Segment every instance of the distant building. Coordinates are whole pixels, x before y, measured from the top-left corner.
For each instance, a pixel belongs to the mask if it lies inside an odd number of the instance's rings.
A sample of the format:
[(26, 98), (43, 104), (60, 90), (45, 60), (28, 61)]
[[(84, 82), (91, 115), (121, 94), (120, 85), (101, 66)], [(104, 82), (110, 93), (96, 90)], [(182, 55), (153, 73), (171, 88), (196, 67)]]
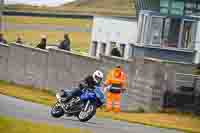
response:
[(92, 34), (92, 39), (90, 51), (90, 56), (98, 56), (101, 54), (110, 55), (110, 51), (112, 48), (113, 44), (118, 44), (124, 58), (128, 58), (132, 56), (141, 56), (155, 58), (172, 61), (190, 63), (200, 63), (200, 15), (200, 0), (136, 0), (135, 3), (137, 14), (137, 19), (128, 19), (116, 17), (94, 17), (93, 29)]
[(137, 15), (138, 15), (141, 10), (158, 11), (157, 12), (161, 11), (160, 10), (160, 0), (135, 0), (135, 7)]
[(93, 25), (92, 34), (91, 45), (89, 54), (92, 56), (97, 56), (97, 58), (101, 54), (105, 55), (110, 56), (112, 48), (113, 48), (116, 46), (118, 47), (121, 53), (124, 58), (129, 58), (127, 57), (131, 56), (131, 47), (136, 43), (137, 37), (137, 22), (136, 18), (128, 19), (113, 17), (107, 17), (99, 16), (95, 16), (93, 20)]
[(144, 7), (139, 9), (147, 9), (149, 10), (139, 10), (138, 27), (138, 31), (137, 42), (135, 46), (134, 51), (135, 51), (134, 56), (142, 56), (162, 59), (165, 60), (180, 62), (193, 63), (193, 62), (198, 63), (200, 60), (199, 56), (200, 48), (200, 38), (199, 34), (200, 30), (200, 21), (198, 15), (200, 12), (200, 1), (194, 0), (159, 0), (160, 2), (159, 10), (153, 11), (149, 8), (145, 7), (144, 1), (149, 1), (147, 0), (137, 0), (137, 2), (142, 3)]
[(200, 12), (200, 1), (198, 0), (135, 0), (135, 4), (137, 13), (139, 13), (141, 9), (142, 10), (156, 11), (162, 13), (160, 14), (169, 15), (178, 15), (182, 16), (184, 15), (199, 14)]

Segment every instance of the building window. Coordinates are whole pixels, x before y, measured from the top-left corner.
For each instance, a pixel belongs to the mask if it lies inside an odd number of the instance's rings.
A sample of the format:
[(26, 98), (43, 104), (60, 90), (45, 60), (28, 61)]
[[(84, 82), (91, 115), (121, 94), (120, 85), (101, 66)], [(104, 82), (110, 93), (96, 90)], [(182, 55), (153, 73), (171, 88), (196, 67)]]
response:
[(130, 44), (131, 48), (130, 46), (130, 56), (133, 57), (134, 57), (135, 53), (134, 52), (134, 48), (135, 48), (134, 44)]
[(163, 8), (162, 6), (160, 10), (161, 14), (168, 14), (169, 13), (169, 9), (164, 7)]
[(183, 10), (177, 9), (171, 9), (171, 14), (176, 15), (183, 15)]
[(161, 0), (160, 3), (160, 7), (165, 7), (169, 8), (169, 0)]
[(170, 0), (160, 0), (160, 13), (163, 14), (169, 14), (170, 4)]
[(184, 11), (184, 1), (172, 1), (171, 10), (170, 9), (171, 13), (171, 14), (178, 15), (183, 15)]
[(196, 21), (190, 21), (184, 20), (183, 23), (183, 29), (182, 36), (181, 41), (182, 39), (181, 44), (181, 48), (185, 48), (192, 49), (194, 47), (193, 42), (195, 40), (195, 36), (197, 25)]
[(197, 25), (196, 21), (192, 20), (184, 20), (180, 18), (167, 18), (166, 20), (165, 18), (163, 30), (162, 41), (161, 46), (164, 47), (168, 47), (189, 49), (193, 49), (193, 41), (195, 40), (195, 36), (197, 27)]
[(107, 47), (106, 43), (101, 43), (101, 51), (100, 49), (101, 53), (101, 54), (105, 55), (106, 49), (106, 45)]
[(173, 1), (172, 4), (172, 8), (174, 9), (178, 9), (183, 10), (184, 8), (184, 1)]
[(199, 1), (194, 2), (196, 1), (189, 1), (185, 3), (185, 14), (188, 15), (189, 15), (193, 13), (199, 13), (200, 11), (200, 5)]
[(162, 46), (165, 47), (172, 47), (176, 48), (178, 47), (179, 37), (180, 30), (181, 26), (181, 19), (177, 18), (167, 18), (166, 20), (165, 18), (163, 33)]
[(200, 1), (196, 0), (160, 0), (160, 12), (161, 14), (165, 14), (182, 15), (189, 15), (193, 13), (200, 13)]
[(112, 49), (118, 45), (116, 44), (118, 43), (114, 42), (109, 43), (111, 44), (111, 49)]
[(92, 50), (91, 54), (92, 56), (96, 56), (97, 52), (98, 41), (97, 43), (97, 41), (93, 41), (92, 44)]
[(141, 13), (138, 24), (139, 29), (138, 27), (139, 31), (138, 29), (138, 35), (137, 42), (140, 43), (144, 44), (149, 42), (148, 31), (149, 31), (148, 27), (149, 29), (149, 21), (148, 16), (142, 15)]
[(198, 3), (197, 8), (199, 11), (200, 9), (200, 3)]
[(111, 42), (111, 48), (110, 55), (113, 56), (117, 57), (121, 57), (120, 46), (115, 42)]
[(125, 49), (126, 45), (124, 44), (120, 44), (120, 48), (121, 56), (124, 57), (125, 51)]
[(192, 9), (196, 7), (195, 3), (190, 2), (186, 2), (185, 4), (185, 8), (190, 9)]
[(187, 10), (189, 9), (185, 10), (185, 14), (190, 15), (194, 12), (191, 10)]
[(185, 3), (184, 1), (172, 0), (160, 0), (160, 10), (161, 14), (168, 14), (179, 15), (183, 15), (184, 11), (184, 3)]
[(151, 30), (149, 35), (151, 39), (152, 40), (148, 42), (151, 42), (151, 45), (158, 46), (160, 46), (161, 42), (162, 29), (163, 23), (163, 18), (161, 17), (152, 17), (151, 26)]
[(142, 39), (142, 36), (143, 24), (144, 15), (141, 14), (139, 17), (138, 26), (138, 35), (137, 42), (139, 42), (140, 43)]

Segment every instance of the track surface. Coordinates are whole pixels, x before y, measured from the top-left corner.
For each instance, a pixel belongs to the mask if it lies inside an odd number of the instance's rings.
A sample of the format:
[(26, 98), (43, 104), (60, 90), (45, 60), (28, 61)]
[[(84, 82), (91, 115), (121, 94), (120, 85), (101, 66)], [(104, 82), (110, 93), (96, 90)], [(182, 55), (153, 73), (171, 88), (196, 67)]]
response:
[(0, 94), (0, 115), (2, 115), (14, 117), (20, 119), (26, 120), (30, 120), (35, 122), (46, 123), (54, 125), (62, 125), (66, 127), (67, 128), (79, 128), (88, 129), (92, 131), (94, 133), (184, 133), (179, 131), (167, 129), (158, 128), (147, 126), (136, 124), (130, 124), (126, 122), (116, 121), (109, 119), (104, 119), (94, 118), (90, 120), (90, 121), (86, 123), (82, 123), (77, 120), (77, 119), (72, 117), (70, 118), (64, 117), (57, 119), (52, 118), (49, 113), (50, 107), (45, 106), (40, 104), (36, 104), (31, 102), (28, 102), (10, 97), (3, 95)]

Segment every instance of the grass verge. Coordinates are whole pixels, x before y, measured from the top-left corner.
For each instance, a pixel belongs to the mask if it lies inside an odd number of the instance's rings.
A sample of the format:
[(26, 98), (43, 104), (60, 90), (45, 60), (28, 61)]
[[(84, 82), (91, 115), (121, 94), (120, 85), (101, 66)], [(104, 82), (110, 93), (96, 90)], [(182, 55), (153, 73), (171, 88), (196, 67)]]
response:
[[(63, 40), (64, 32), (60, 31), (50, 31), (32, 30), (8, 30), (3, 33), (8, 41), (9, 42), (15, 42), (17, 35), (19, 35), (23, 36), (23, 40), (25, 43), (26, 44), (34, 47), (38, 44), (39, 44), (41, 37), (43, 34), (47, 36), (47, 44), (56, 45), (60, 43)], [(69, 32), (69, 36), (71, 41), (71, 46), (73, 50), (80, 52), (87, 52), (89, 48), (90, 38), (90, 33), (86, 32)]]
[(111, 118), (115, 120), (128, 121), (126, 122), (132, 123), (136, 123), (150, 126), (157, 127), (161, 128), (174, 129), (187, 132), (190, 133), (200, 133), (200, 125), (199, 127), (200, 122), (200, 118), (196, 116), (194, 116), (190, 114), (186, 114), (176, 113), (172, 114), (166, 113), (121, 113), (118, 115), (117, 113), (117, 115), (113, 113), (105, 113), (101, 111), (100, 110), (97, 114), (98, 117)]
[(87, 28), (91, 28), (92, 26), (92, 20), (86, 19), (80, 19), (64, 18), (56, 18), (42, 17), (38, 17), (22, 16), (4, 16), (3, 19), (4, 23), (19, 24), (41, 24), (55, 26), (53, 25), (61, 26), (72, 27)]
[[(138, 123), (151, 126), (180, 130), (192, 133), (200, 133), (200, 125), (199, 127), (200, 122), (200, 118), (198, 117), (187, 114), (173, 113), (125, 113), (121, 113), (117, 114), (104, 112), (103, 110), (98, 110), (97, 115), (97, 117), (112, 118), (112, 119), (126, 121), (132, 123)], [(56, 102), (55, 101), (55, 96), (53, 96), (51, 92), (40, 90), (35, 89), (31, 87), (28, 87), (16, 85), (1, 81), (0, 84), (0, 93), (6, 95), (11, 96), (30, 101), (47, 105), (51, 105)]]
[(72, 128), (68, 129), (61, 126), (51, 126), (46, 124), (38, 123), (33, 123), (28, 121), (18, 120), (13, 118), (2, 116), (0, 116), (0, 129), (1, 133), (45, 133), (57, 133), (55, 132), (64, 133), (88, 133), (88, 131), (81, 131), (81, 129)]
[(44, 90), (39, 90), (32, 87), (26, 86), (19, 86), (14, 84), (10, 84), (10, 83), (4, 81), (0, 81), (0, 93), (6, 95), (14, 97), (25, 100), (33, 102), (42, 104), (47, 105), (49, 106), (54, 104), (56, 102), (56, 98), (55, 97), (52, 93), (52, 92)]

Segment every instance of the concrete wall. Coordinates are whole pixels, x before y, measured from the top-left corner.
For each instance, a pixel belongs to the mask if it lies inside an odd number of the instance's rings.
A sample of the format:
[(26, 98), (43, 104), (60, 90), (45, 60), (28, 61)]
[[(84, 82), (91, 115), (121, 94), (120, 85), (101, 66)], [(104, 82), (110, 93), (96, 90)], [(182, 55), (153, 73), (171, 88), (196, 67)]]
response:
[(0, 80), (4, 80), (8, 81), (9, 80), (8, 75), (8, 61), (9, 51), (9, 47), (7, 45), (1, 44), (0, 45)]
[[(166, 74), (165, 77), (166, 89), (170, 90), (170, 91), (174, 92), (179, 91), (176, 89), (182, 86), (189, 87), (193, 87), (193, 84), (195, 76), (193, 75), (193, 71), (195, 67), (195, 65), (194, 64), (178, 63), (171, 63), (169, 62), (167, 63), (168, 62), (164, 63), (166, 68), (167, 73), (164, 74)], [(200, 80), (199, 79), (197, 84), (199, 84), (200, 84)], [(197, 87), (198, 91), (200, 88), (198, 87)], [(198, 86), (200, 85), (196, 85)]]
[(9, 47), (9, 51), (8, 68), (9, 81), (20, 84), (26, 85), (30, 85), (38, 88), (42, 88), (46, 87), (47, 83), (47, 79), (48, 61), (48, 53), (49, 52), (38, 49), (31, 48), (20, 45), (14, 45), (14, 44)]
[(160, 109), (162, 106), (163, 101), (162, 97), (165, 89), (165, 84), (161, 84), (164, 83), (165, 66), (161, 64), (158, 60), (152, 60), (140, 58), (136, 58), (134, 64), (133, 63), (134, 67), (131, 69), (133, 70), (131, 76), (132, 74), (131, 80), (129, 93), (130, 97), (129, 102), (130, 105), (129, 108), (134, 108), (138, 106), (136, 105), (139, 105), (147, 110), (158, 109)]
[(60, 89), (67, 88), (71, 88), (76, 87), (80, 80), (84, 78), (85, 75), (90, 74), (97, 69), (98, 69), (106, 73), (112, 68), (117, 65), (121, 65), (124, 69), (128, 76), (128, 93), (122, 95), (122, 104), (123, 110), (132, 110), (141, 107), (147, 110), (158, 109), (162, 107), (163, 100), (163, 93), (166, 88), (165, 79), (165, 74), (171, 75), (167, 68), (165, 64), (163, 64), (158, 60), (147, 59), (141, 58), (135, 58), (127, 60), (116, 58), (104, 56), (98, 59), (90, 57), (77, 55), (77, 54), (55, 49), (49, 49), (49, 51), (45, 51), (38, 49), (31, 48), (20, 45), (12, 45), (8, 46), (0, 45), (0, 76), (1, 80), (5, 80), (13, 82), (24, 85), (29, 85), (33, 86), (37, 88), (47, 88), (56, 91)]
[(49, 51), (48, 66), (48, 88), (59, 89), (67, 88), (71, 88), (72, 86), (76, 86), (80, 80), (82, 80), (85, 75), (90, 74), (96, 70), (97, 69), (98, 69), (100, 64), (97, 59), (70, 53), (70, 52), (63, 51), (54, 49), (50, 49)]

